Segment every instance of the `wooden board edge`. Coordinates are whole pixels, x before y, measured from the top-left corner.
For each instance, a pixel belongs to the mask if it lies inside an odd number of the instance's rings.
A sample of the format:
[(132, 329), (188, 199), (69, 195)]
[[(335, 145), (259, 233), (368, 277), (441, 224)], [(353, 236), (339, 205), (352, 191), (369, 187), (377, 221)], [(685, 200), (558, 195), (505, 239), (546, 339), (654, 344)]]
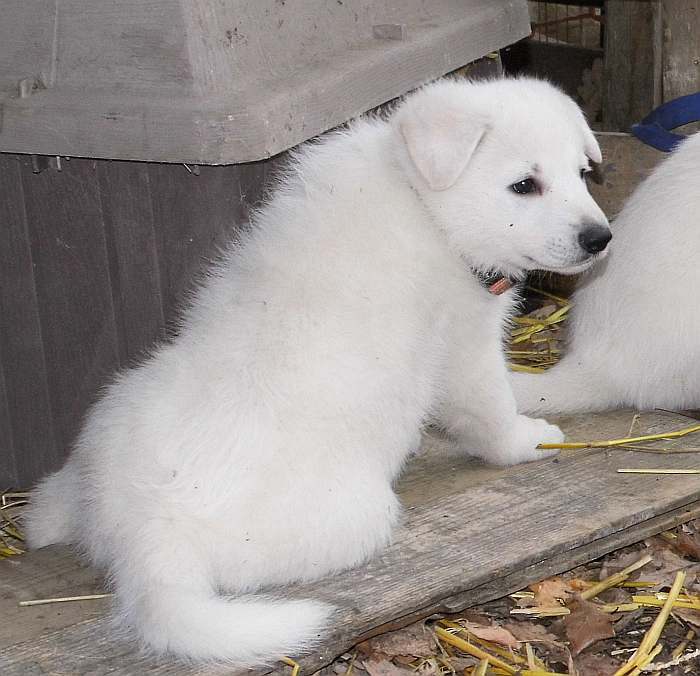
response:
[[(457, 613), (467, 608), (497, 599), (519, 590), (528, 585), (550, 576), (557, 575), (594, 560), (619, 548), (627, 546), (696, 518), (700, 517), (700, 499), (644, 521), (532, 565), (492, 580), (488, 583), (445, 598), (439, 602), (375, 627), (343, 645), (330, 646), (318, 653), (312, 654), (298, 660), (303, 672), (314, 673), (321, 669), (362, 641), (389, 632), (397, 630), (438, 613)], [(284, 669), (275, 669), (264, 674), (284, 674)]]

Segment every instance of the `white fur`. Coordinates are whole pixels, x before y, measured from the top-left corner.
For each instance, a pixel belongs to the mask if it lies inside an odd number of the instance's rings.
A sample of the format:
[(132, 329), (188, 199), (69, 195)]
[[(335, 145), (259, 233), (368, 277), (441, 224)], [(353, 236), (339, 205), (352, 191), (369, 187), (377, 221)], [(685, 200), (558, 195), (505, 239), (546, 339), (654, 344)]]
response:
[[(332, 609), (321, 604), (245, 596), (264, 587), (314, 579), (361, 563), (386, 544), (401, 512), (392, 484), (428, 420), (438, 420), (468, 451), (496, 463), (511, 464), (543, 457), (536, 444), (563, 438), (558, 428), (517, 414), (501, 347), (503, 327), (514, 303), (513, 292), (492, 297), (469, 269), (495, 267), (518, 277), (531, 267), (571, 270), (591, 264), (575, 242), (582, 223), (605, 220), (578, 176), (587, 154), (599, 153), (580, 112), (568, 98), (547, 83), (525, 80), (481, 83), (440, 82), (409, 97), (389, 120), (365, 119), (302, 149), (269, 203), (254, 218), (251, 232), (207, 278), (185, 315), (180, 334), (140, 366), (118, 376), (89, 415), (68, 463), (34, 490), (26, 528), (34, 548), (59, 541), (75, 543), (94, 563), (107, 568), (115, 587), (119, 618), (156, 651), (252, 664), (303, 650), (317, 641)], [(508, 186), (536, 170), (542, 181), (543, 195), (517, 196)]]
[(513, 383), (520, 411), (542, 413), (599, 410), (629, 406), (642, 410), (654, 408), (683, 409), (700, 407), (700, 319), (698, 293), (700, 286), (700, 133), (689, 138), (637, 188), (613, 224), (614, 246), (609, 257), (583, 278), (574, 296), (567, 353), (558, 365), (544, 374), (531, 375), (513, 374)]

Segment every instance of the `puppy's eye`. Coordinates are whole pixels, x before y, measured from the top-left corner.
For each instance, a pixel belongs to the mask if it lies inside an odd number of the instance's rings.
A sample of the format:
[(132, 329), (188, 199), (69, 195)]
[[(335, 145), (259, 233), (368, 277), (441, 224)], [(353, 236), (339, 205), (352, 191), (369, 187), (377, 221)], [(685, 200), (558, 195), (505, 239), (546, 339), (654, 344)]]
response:
[(592, 171), (589, 167), (585, 167), (580, 170), (580, 175), (581, 179), (585, 180), (587, 175), (588, 174)]
[(537, 185), (535, 181), (531, 178), (527, 178), (511, 185), (510, 188), (516, 193), (522, 195), (531, 193), (537, 190)]

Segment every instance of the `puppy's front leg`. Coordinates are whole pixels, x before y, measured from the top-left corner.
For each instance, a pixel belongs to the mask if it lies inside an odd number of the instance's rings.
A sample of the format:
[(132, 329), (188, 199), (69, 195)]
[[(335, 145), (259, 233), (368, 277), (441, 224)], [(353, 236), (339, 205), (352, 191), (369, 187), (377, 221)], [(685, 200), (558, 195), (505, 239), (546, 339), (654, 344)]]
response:
[(545, 420), (531, 418), (517, 413), (516, 402), (508, 381), (506, 362), (498, 340), (495, 348), (490, 347), (493, 341), (484, 341), (478, 348), (469, 340), (470, 346), (461, 346), (453, 354), (447, 375), (445, 404), (442, 414), (442, 420), (447, 431), (456, 438), (465, 451), (494, 464), (507, 465), (544, 458), (557, 452), (538, 450), (537, 445), (541, 443), (560, 443), (565, 437), (557, 426), (548, 424)]

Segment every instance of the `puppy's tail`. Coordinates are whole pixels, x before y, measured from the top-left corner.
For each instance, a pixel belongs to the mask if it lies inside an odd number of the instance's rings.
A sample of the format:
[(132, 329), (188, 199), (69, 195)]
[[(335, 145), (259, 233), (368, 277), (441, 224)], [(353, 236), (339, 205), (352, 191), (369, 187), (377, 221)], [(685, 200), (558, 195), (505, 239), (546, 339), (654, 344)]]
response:
[(243, 598), (230, 598), (185, 590), (178, 586), (169, 588), (161, 586), (147, 592), (130, 608), (125, 609), (124, 622), (137, 632), (148, 647), (159, 654), (169, 653), (194, 660), (228, 661), (238, 666), (254, 666), (273, 662), (289, 655), (299, 655), (316, 645), (333, 609), (323, 603), (303, 600), (277, 600), (257, 597)]
[(42, 480), (31, 492), (28, 505), (23, 513), (23, 523), (29, 548), (38, 548), (57, 543), (69, 543), (74, 541), (78, 522), (78, 511), (79, 479), (77, 469), (70, 459), (62, 469)]
[(541, 374), (511, 372), (510, 379), (519, 412), (531, 415), (546, 415), (605, 410), (619, 406), (622, 402), (613, 385), (599, 364), (577, 358), (576, 354), (568, 354), (555, 366)]

